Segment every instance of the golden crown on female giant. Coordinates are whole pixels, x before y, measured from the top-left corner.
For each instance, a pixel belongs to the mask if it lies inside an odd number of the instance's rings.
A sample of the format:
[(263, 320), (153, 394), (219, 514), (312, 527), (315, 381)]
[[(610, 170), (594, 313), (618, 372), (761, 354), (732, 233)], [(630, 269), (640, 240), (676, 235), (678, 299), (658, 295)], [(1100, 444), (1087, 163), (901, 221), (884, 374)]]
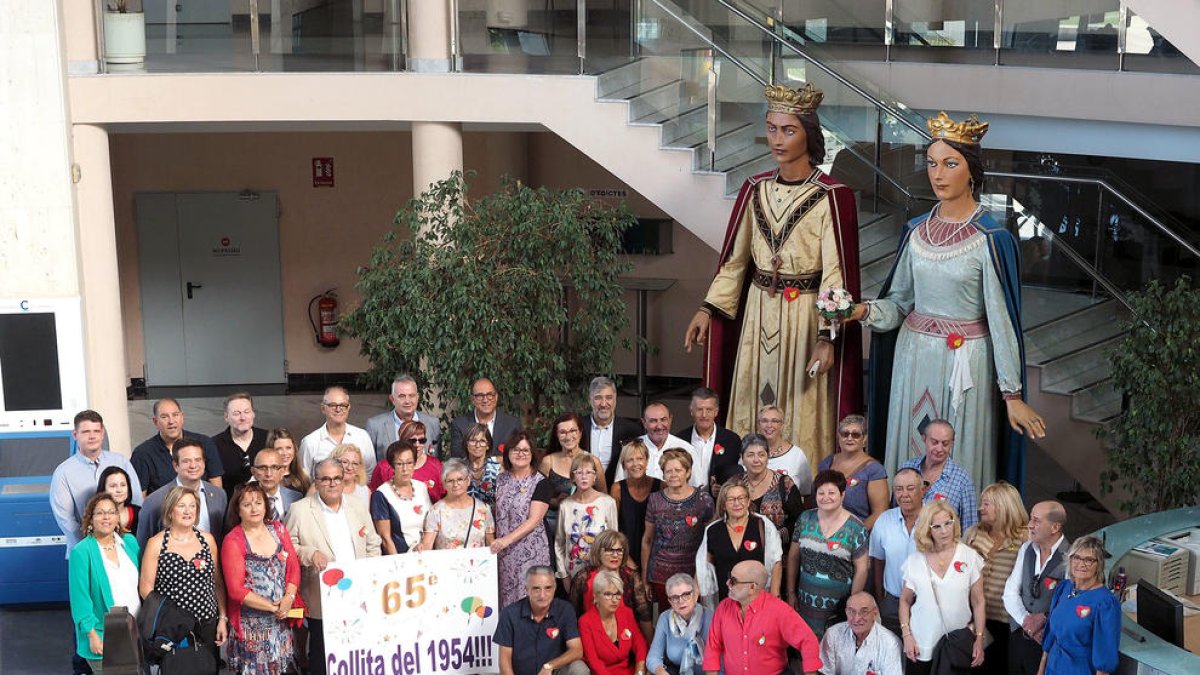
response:
[(970, 145), (979, 145), (989, 126), (988, 122), (981, 122), (974, 113), (962, 122), (955, 122), (945, 111), (941, 111), (936, 117), (932, 117), (927, 120), (927, 127), (934, 140), (947, 140)]
[(799, 115), (808, 115), (815, 114), (823, 98), (823, 93), (810, 83), (806, 83), (802, 89), (792, 89), (783, 85), (772, 85), (767, 87), (764, 92), (768, 102), (768, 112), (775, 112)]

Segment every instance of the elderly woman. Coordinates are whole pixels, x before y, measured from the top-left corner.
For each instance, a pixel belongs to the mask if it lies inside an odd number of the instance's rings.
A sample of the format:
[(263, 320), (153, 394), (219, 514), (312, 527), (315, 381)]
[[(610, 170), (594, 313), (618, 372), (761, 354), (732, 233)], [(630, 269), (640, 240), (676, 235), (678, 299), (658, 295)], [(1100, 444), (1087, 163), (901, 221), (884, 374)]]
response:
[(1068, 553), (1069, 569), (1068, 578), (1055, 591), (1044, 632), (1042, 644), (1044, 651), (1038, 675), (1097, 675), (1111, 673), (1117, 669), (1119, 659), (1118, 648), (1121, 637), (1121, 611), (1119, 602), (1104, 584), (1104, 560), (1109, 557), (1101, 540), (1093, 536), (1077, 538)]
[(705, 528), (704, 537), (696, 555), (696, 567), (700, 599), (712, 609), (728, 595), (728, 585), (721, 582), (728, 579), (735, 565), (745, 560), (754, 560), (763, 563), (769, 574), (769, 591), (779, 597), (783, 575), (783, 550), (777, 530), (768, 519), (750, 511), (749, 490), (742, 481), (734, 480), (725, 484), (718, 493), (715, 519)]
[(833, 470), (839, 471), (846, 477), (847, 487), (843, 501), (845, 508), (863, 521), (868, 531), (872, 528), (875, 521), (888, 507), (889, 497), (888, 476), (879, 462), (867, 454), (866, 419), (860, 415), (847, 415), (838, 425), (838, 452), (822, 460), (818, 465), (818, 471)]
[[(439, 460), (428, 453), (428, 435), (424, 424), (415, 418), (401, 429), (398, 440), (411, 442), (417, 450), (416, 464), (413, 471), (412, 480), (425, 483), (431, 501), (436, 503), (447, 493), (442, 482), (443, 466)], [(385, 462), (381, 462), (376, 465), (369, 482), (369, 487), (374, 490), (393, 477), (394, 469)]]
[(450, 459), (444, 464), (442, 481), (447, 490), (446, 497), (434, 505), (426, 516), (424, 524), (424, 532), (421, 544), (423, 550), (486, 547), (493, 543), (495, 529), (491, 508), (486, 504), (466, 493), (470, 481), (469, 468), (461, 459)]
[(141, 506), (130, 502), (130, 479), (128, 473), (120, 467), (114, 465), (106, 468), (100, 473), (96, 493), (107, 492), (117, 504), (121, 530), (127, 532), (136, 532)]
[(714, 611), (698, 603), (699, 591), (695, 579), (686, 574), (676, 574), (667, 580), (666, 585), (670, 609), (660, 614), (652, 643), (649, 648), (646, 663), (648, 671), (654, 675), (703, 675), (701, 664)]
[(575, 488), (571, 495), (561, 502), (555, 546), (558, 575), (563, 578), (565, 590), (569, 593), (571, 581), (575, 572), (585, 564), (596, 536), (603, 531), (618, 529), (618, 520), (615, 499), (595, 488), (599, 471), (593, 455), (586, 453), (576, 456), (571, 465), (572, 482)]
[(986, 487), (980, 494), (979, 508), (980, 522), (966, 531), (963, 541), (984, 559), (983, 574), (984, 590), (987, 607), (987, 629), (993, 638), (993, 643), (987, 646), (982, 671), (1002, 675), (1007, 672), (1008, 650), (1008, 639), (1010, 635), (1010, 618), (1003, 604), (1003, 594), (1006, 581), (1015, 566), (1018, 549), (1027, 540), (1029, 516), (1017, 488), (1002, 481)]
[(569, 586), (569, 597), (579, 616), (594, 605), (592, 582), (599, 571), (611, 571), (619, 574), (624, 585), (624, 604), (632, 609), (646, 637), (651, 636), (653, 609), (647, 588), (630, 555), (628, 541), (624, 534), (613, 528), (599, 533), (590, 548), (587, 561), (577, 569)]
[(759, 410), (756, 422), (756, 432), (766, 439), (768, 452), (768, 467), (773, 472), (782, 472), (792, 479), (803, 495), (811, 491), (813, 474), (811, 468), (815, 461), (811, 462), (807, 451), (793, 444), (783, 436), (784, 415), (781, 409), (773, 405), (766, 405)]
[(306, 495), (313, 487), (312, 481), (303, 467), (296, 451), (296, 442), (294, 438), (286, 428), (274, 428), (268, 435), (265, 447), (272, 448), (279, 452), (281, 463), (287, 468), (280, 484), (298, 492), (302, 495)]
[(707, 490), (700, 490), (690, 485), (692, 456), (685, 450), (673, 448), (665, 451), (658, 461), (663, 475), (664, 489), (649, 496), (642, 545), (642, 567), (648, 587), (661, 608), (667, 606), (665, 581), (678, 572), (695, 575), (695, 556), (703, 536), (703, 524), (709, 521), (714, 511), (713, 502)]
[(83, 538), (71, 551), (69, 562), (69, 585), (70, 607), (76, 635), (75, 653), (86, 661), (98, 673), (102, 667), (104, 635), (104, 616), (114, 606), (124, 606), (136, 617), (140, 604), (138, 586), (139, 574), (138, 570), (139, 550), (136, 539), (121, 527), (117, 502), (109, 493), (101, 491), (95, 494), (85, 506), (81, 522)]
[(610, 490), (610, 494), (616, 502), (619, 520), (619, 529), (629, 537), (629, 557), (634, 561), (642, 561), (641, 544), (644, 528), (647, 503), (650, 494), (661, 489), (662, 480), (647, 475), (646, 471), (648, 463), (649, 453), (645, 443), (640, 440), (635, 440), (623, 445), (618, 461), (625, 471), (625, 479), (616, 481)]
[(768, 439), (758, 434), (749, 434), (742, 439), (741, 463), (745, 471), (743, 480), (748, 488), (753, 510), (771, 521), (777, 530), (782, 546), (786, 547), (791, 539), (791, 533), (797, 519), (805, 507), (805, 497), (788, 475), (769, 469)]
[(632, 611), (623, 603), (624, 585), (619, 574), (605, 570), (597, 573), (592, 583), (594, 605), (579, 620), (578, 625), (584, 653), (584, 661), (592, 673), (599, 675), (629, 675), (644, 673), (647, 650), (647, 645)]
[(503, 471), (496, 480), (496, 538), (490, 548), (498, 557), (499, 595), (501, 607), (505, 607), (527, 596), (526, 571), (535, 566), (550, 567), (550, 550), (544, 520), (554, 493), (551, 485), (545, 477), (534, 469), (539, 456), (529, 432), (517, 431), (508, 437), (502, 452)]
[(382, 485), (371, 495), (370, 510), (376, 531), (381, 537), (383, 554), (390, 555), (421, 550), (422, 529), (425, 517), (432, 507), (425, 484), (411, 480), (418, 452), (414, 445), (407, 441), (396, 441), (389, 446), (386, 453), (386, 463), (393, 468), (393, 477)]
[(869, 534), (861, 521), (843, 506), (847, 479), (838, 471), (827, 470), (818, 474), (814, 480), (817, 508), (803, 513), (796, 525), (788, 556), (788, 600), (797, 610), (818, 638), (822, 637), (827, 625), (844, 619), (845, 600), (853, 593), (863, 590), (867, 579)]
[(496, 481), (502, 468), (500, 458), (494, 455), (489, 456), (493, 440), (486, 424), (474, 423), (465, 433), (463, 443), (463, 452), (470, 470), (471, 482), (468, 493), (482, 500), (490, 506), (494, 505)]
[(224, 643), (227, 635), (226, 598), (220, 565), (216, 563), (217, 545), (211, 533), (199, 531), (197, 524), (200, 503), (196, 491), (177, 485), (167, 493), (162, 506), (162, 522), (164, 529), (148, 540), (141, 567), (139, 593), (144, 599), (151, 591), (157, 591), (195, 618), (199, 628), (198, 637), (201, 645), (212, 651), (215, 660), (217, 647)]
[(357, 499), (365, 506), (369, 507), (371, 491), (367, 486), (368, 479), (364, 466), (362, 451), (354, 444), (338, 444), (331, 452), (330, 457), (336, 460), (342, 466), (345, 477), (342, 488), (345, 497), (352, 497)]
[(965, 635), (956, 632), (967, 627), (971, 634), (972, 667), (978, 667), (984, 661), (984, 646), (986, 607), (982, 576), (983, 560), (975, 550), (961, 542), (961, 528), (955, 510), (943, 500), (935, 500), (924, 505), (913, 529), (913, 536), (917, 551), (911, 554), (902, 566), (903, 589), (900, 599), (899, 615), (905, 656), (909, 661), (907, 672), (922, 674), (929, 673), (934, 649), (943, 636), (966, 645)]
[(230, 669), (236, 673), (282, 673), (295, 666), (292, 633), (289, 627), (289, 613), (296, 603), (300, 574), (299, 560), (286, 527), (276, 518), (264, 489), (256, 481), (237, 486), (228, 509), (229, 522), (233, 527), (225, 537), (221, 550), (221, 566), (228, 595), (228, 612), (231, 631), (228, 652)]

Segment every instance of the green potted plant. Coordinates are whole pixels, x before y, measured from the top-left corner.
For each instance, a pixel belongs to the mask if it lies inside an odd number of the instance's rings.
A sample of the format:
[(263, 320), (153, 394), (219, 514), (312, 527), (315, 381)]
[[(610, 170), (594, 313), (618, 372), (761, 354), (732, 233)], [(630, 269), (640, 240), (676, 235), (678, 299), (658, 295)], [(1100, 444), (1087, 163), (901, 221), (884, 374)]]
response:
[(106, 0), (103, 21), (104, 59), (106, 63), (120, 65), (135, 65), (144, 63), (146, 50), (145, 29), (145, 21), (143, 9), (143, 0)]

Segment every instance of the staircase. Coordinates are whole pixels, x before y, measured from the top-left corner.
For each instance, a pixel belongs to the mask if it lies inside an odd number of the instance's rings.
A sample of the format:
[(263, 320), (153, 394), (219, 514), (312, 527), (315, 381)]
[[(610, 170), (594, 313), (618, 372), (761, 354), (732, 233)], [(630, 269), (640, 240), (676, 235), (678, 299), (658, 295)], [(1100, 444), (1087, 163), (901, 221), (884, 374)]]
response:
[[(595, 99), (604, 106), (625, 106), (627, 125), (655, 129), (661, 151), (691, 153), (691, 171), (698, 177), (721, 178), (725, 199), (719, 221), (723, 222), (744, 179), (775, 167), (764, 141), (760, 54), (738, 60), (736, 29), (726, 29), (724, 39), (698, 40), (693, 26), (700, 23), (666, 0), (648, 0), (683, 25), (670, 41), (659, 40), (654, 52), (598, 75)], [(1099, 476), (1106, 463), (1094, 430), (1121, 412), (1121, 394), (1111, 385), (1105, 352), (1119, 342), (1128, 313), (1122, 302), (1103, 291), (1032, 285), (1028, 279), (1023, 289), (1024, 323), (1030, 403), (1045, 416), (1053, 435), (1037, 443), (1087, 490), (1115, 512), (1115, 497), (1101, 497)], [(810, 64), (807, 73), (827, 93), (821, 119), (828, 128), (826, 172), (855, 188), (859, 203), (860, 249), (863, 298), (875, 298), (892, 265), (899, 234), (906, 219), (930, 208), (921, 195), (923, 176), (911, 173), (915, 149), (925, 142), (897, 123), (881, 152), (870, 158), (870, 143), (854, 130), (854, 100)], [(1021, 206), (1004, 193), (1005, 184), (996, 194), (985, 195), (985, 203), (999, 220), (1020, 215), (1026, 226), (1037, 210)], [(706, 67), (718, 67), (721, 76), (710, 92)], [(715, 101), (713, 135), (717, 145), (709, 148), (710, 101)], [(1068, 246), (1040, 227), (1037, 236), (1049, 237), (1052, 246)], [(884, 171), (891, 165), (911, 168), (906, 176)], [(711, 231), (705, 239), (715, 247)], [(880, 187), (891, 176), (896, 182)], [(1027, 229), (1021, 228), (1023, 247)], [(905, 185), (915, 186), (904, 195)]]

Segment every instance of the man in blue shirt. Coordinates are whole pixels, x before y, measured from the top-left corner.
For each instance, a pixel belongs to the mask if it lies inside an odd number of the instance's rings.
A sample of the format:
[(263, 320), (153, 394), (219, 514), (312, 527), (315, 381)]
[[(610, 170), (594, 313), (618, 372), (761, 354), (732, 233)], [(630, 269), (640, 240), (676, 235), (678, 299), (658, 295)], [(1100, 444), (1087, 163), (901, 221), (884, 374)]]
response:
[(954, 508), (959, 518), (963, 533), (979, 522), (978, 505), (978, 490), (965, 470), (950, 458), (956, 434), (951, 424), (946, 419), (935, 419), (927, 424), (923, 436), (927, 454), (902, 464), (901, 468), (915, 468), (923, 474), (927, 489), (923, 501), (944, 500)]
[(121, 467), (129, 476), (129, 498), (132, 504), (142, 505), (143, 497), (139, 479), (130, 462), (124, 455), (102, 449), (105, 432), (102, 416), (93, 410), (83, 410), (75, 416), (73, 435), (79, 450), (60, 464), (53, 473), (50, 489), (51, 510), (66, 539), (66, 551), (68, 559), (71, 550), (81, 539), (81, 521), (84, 509), (88, 501), (96, 492), (100, 474), (109, 466)]
[(916, 549), (912, 531), (922, 508), (926, 484), (919, 470), (909, 467), (899, 469), (893, 480), (893, 496), (897, 506), (886, 511), (876, 520), (870, 536), (869, 549), (875, 585), (875, 597), (878, 604), (881, 622), (884, 626), (897, 635), (901, 634), (899, 622), (899, 596), (902, 590), (902, 567), (905, 561)]
[(575, 612), (567, 601), (555, 597), (555, 577), (552, 569), (545, 566), (532, 566), (526, 573), (526, 585), (528, 596), (502, 609), (494, 637), (495, 644), (499, 645), (499, 668), (501, 675), (587, 675), (590, 671), (582, 660), (583, 650)]

